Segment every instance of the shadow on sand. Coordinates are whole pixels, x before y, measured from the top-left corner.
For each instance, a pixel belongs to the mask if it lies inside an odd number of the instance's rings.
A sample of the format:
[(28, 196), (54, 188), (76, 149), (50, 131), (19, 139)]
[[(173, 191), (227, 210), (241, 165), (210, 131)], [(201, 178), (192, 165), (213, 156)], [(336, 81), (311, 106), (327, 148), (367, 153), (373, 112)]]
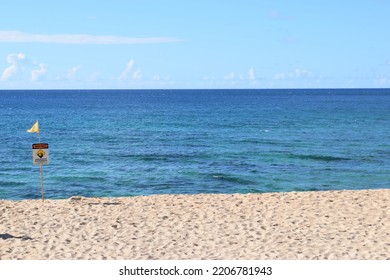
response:
[(28, 240), (32, 240), (32, 238), (28, 236), (16, 236), (6, 233), (4, 234), (0, 234), (0, 239), (6, 240), (9, 239), (15, 239)]

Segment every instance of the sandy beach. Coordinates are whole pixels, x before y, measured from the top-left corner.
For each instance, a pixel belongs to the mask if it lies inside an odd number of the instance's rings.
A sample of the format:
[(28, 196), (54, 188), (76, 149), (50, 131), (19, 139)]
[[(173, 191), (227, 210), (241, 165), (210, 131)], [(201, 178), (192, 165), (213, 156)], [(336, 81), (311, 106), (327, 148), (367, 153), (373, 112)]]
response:
[(119, 259), (208, 259), (212, 260), (227, 259), (285, 259), (289, 260), (302, 259), (390, 259), (390, 190), (362, 190), (356, 191), (300, 192), (235, 195), (211, 194), (189, 195), (163, 195), (121, 198), (94, 198), (74, 197), (63, 200), (28, 200), (18, 201), (0, 200), (0, 260), (17, 259)]

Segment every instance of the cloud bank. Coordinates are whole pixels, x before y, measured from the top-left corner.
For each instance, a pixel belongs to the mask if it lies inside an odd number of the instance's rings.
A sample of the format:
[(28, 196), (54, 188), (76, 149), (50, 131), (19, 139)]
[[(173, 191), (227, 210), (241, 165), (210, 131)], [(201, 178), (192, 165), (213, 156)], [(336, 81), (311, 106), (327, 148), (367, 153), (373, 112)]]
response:
[(37, 81), (41, 79), (47, 72), (47, 65), (42, 63), (39, 65), (39, 69), (32, 70), (31, 73), (31, 81)]
[(142, 77), (141, 69), (133, 70), (135, 64), (135, 60), (133, 59), (131, 59), (126, 65), (126, 67), (119, 77), (119, 80), (121, 81), (136, 80), (140, 80)]
[(14, 76), (19, 72), (24, 70), (25, 66), (26, 57), (24, 53), (14, 54), (12, 53), (7, 56), (7, 61), (10, 65), (3, 71), (1, 78), (2, 81), (6, 81), (10, 79)]
[(19, 31), (14, 31), (0, 30), (0, 42), (7, 43), (42, 43), (65, 44), (98, 44), (103, 45), (126, 44), (147, 44), (162, 43), (177, 42), (181, 41), (180, 39), (171, 37), (143, 37), (139, 38), (135, 37), (109, 36), (101, 36), (85, 34), (37, 34), (27, 33)]
[(34, 82), (40, 80), (44, 77), (47, 72), (47, 65), (45, 64), (36, 62), (29, 58), (23, 53), (12, 53), (7, 56), (7, 63), (10, 65), (4, 69), (0, 77), (0, 81), (6, 81), (22, 79), (29, 79)]

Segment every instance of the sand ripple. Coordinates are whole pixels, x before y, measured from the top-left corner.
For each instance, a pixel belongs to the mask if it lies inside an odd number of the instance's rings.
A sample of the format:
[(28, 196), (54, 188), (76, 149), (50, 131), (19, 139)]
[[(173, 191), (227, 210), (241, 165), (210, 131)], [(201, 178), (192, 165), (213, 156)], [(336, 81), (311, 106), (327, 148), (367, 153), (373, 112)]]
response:
[(358, 191), (303, 192), (238, 195), (203, 194), (199, 195), (165, 195), (125, 198), (91, 198), (75, 197), (65, 200), (48, 200), (43, 203), (39, 200), (11, 201), (0, 200), (0, 259), (390, 259), (390, 190), (364, 190)]

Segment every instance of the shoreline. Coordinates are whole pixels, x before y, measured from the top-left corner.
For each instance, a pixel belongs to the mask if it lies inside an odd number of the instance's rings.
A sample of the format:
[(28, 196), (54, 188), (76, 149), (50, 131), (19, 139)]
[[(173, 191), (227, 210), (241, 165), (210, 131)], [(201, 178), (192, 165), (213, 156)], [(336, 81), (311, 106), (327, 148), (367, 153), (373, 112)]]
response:
[[(75, 195), (65, 198), (48, 198), (45, 192), (45, 197), (44, 201), (62, 201), (73, 200), (96, 199), (129, 199), (143, 197), (151, 197), (174, 196), (194, 196), (217, 195), (225, 196), (240, 195), (244, 196), (249, 195), (284, 195), (292, 193), (326, 193), (333, 192), (337, 193), (342, 192), (349, 192), (372, 191), (385, 191), (390, 190), (390, 186), (389, 188), (385, 188), (349, 189), (333, 189), (325, 190), (321, 189), (313, 190), (301, 190), (279, 191), (252, 192), (244, 193), (180, 193), (172, 193), (144, 194), (125, 196), (93, 196)], [(18, 202), (29, 201), (34, 202), (38, 201), (43, 202), (41, 197), (36, 198), (11, 199), (5, 198), (0, 198), (0, 203), (3, 201)]]
[(220, 194), (158, 195), (109, 198), (96, 198), (72, 197), (68, 199), (46, 200), (0, 200), (0, 259), (72, 260), (81, 259), (134, 259), (170, 260), (175, 259), (206, 259), (213, 260), (240, 259), (285, 260), (333, 259), (390, 260), (390, 189), (370, 190), (319, 191), (251, 194)]

